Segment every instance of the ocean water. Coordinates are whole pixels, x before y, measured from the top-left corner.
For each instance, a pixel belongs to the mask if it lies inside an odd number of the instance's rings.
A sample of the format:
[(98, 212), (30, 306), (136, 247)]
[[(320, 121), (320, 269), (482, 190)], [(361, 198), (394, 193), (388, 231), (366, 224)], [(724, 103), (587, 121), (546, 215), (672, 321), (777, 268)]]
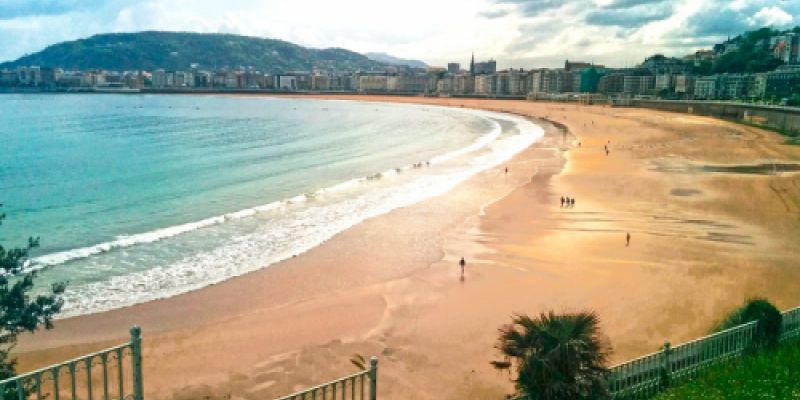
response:
[(541, 137), (541, 128), (520, 117), (466, 109), (358, 102), (250, 97), (135, 95), (1, 95), (0, 100), (0, 200), (8, 217), (0, 230), (0, 243), (22, 245), (28, 236), (41, 236), (41, 243), (28, 267), (39, 270), (38, 287), (43, 289), (54, 282), (69, 281), (63, 317), (103, 311), (187, 292), (270, 265), (308, 250), (365, 219), (442, 194), (479, 171), (502, 163)]

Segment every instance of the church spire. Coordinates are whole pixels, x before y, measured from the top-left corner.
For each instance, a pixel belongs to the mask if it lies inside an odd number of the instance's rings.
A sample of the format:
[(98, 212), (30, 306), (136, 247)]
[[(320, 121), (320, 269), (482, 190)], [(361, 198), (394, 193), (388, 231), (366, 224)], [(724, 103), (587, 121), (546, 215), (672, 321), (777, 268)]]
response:
[(471, 57), (470, 68), (470, 75), (474, 75), (474, 52), (473, 52)]

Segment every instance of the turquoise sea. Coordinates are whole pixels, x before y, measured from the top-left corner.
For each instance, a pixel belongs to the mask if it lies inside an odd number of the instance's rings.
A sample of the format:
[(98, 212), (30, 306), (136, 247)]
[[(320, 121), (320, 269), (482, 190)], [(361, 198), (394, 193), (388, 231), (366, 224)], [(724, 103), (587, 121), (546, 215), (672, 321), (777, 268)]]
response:
[(40, 269), (38, 283), (41, 288), (58, 281), (69, 281), (64, 316), (92, 313), (186, 292), (264, 267), (308, 250), (362, 220), (441, 194), (477, 172), (503, 162), (538, 139), (543, 131), (529, 121), (515, 116), (453, 108), (340, 101), (246, 97), (142, 95), (0, 95), (0, 202), (8, 218), (0, 229), (0, 243), (22, 245), (28, 236), (41, 236), (41, 244), (28, 268)]

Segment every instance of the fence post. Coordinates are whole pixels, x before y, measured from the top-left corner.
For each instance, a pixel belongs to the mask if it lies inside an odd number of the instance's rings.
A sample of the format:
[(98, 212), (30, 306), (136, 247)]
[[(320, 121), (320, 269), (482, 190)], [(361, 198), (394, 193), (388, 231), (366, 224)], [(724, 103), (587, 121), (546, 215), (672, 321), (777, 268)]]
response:
[(373, 356), (370, 359), (370, 368), (369, 372), (370, 386), (370, 400), (377, 400), (377, 369), (378, 361), (377, 357)]
[(665, 342), (662, 352), (662, 373), (660, 381), (661, 387), (665, 388), (669, 386), (671, 381), (671, 348), (669, 342)]
[(133, 396), (134, 400), (143, 400), (143, 386), (142, 363), (141, 336), (141, 330), (138, 326), (134, 326), (130, 329), (131, 339), (132, 362), (133, 378)]

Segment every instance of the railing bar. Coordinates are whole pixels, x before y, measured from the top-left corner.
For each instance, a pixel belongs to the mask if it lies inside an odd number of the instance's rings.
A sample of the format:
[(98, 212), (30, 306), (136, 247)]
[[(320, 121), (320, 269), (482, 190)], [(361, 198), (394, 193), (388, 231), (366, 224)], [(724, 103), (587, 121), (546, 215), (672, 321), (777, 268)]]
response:
[(352, 378), (351, 379), (351, 400), (355, 400), (356, 388), (356, 378), (354, 377)]
[(93, 359), (90, 358), (86, 359), (87, 379), (87, 399), (89, 400), (93, 400), (92, 378), (91, 369), (92, 371), (92, 360)]
[(52, 369), (53, 380), (54, 392), (54, 398), (55, 400), (59, 400), (60, 398), (59, 376), (59, 366), (57, 366)]
[(726, 358), (730, 358), (731, 357), (732, 349), (732, 339), (733, 333), (726, 335)]
[(101, 359), (103, 374), (103, 400), (109, 400), (109, 391), (108, 378), (107, 361), (107, 357), (108, 353), (104, 353), (101, 355)]
[[(20, 379), (16, 381), (16, 386), (17, 396), (18, 400), (25, 400), (24, 379)], [(5, 397), (5, 393), (3, 393), (3, 397)]]
[(103, 353), (107, 353), (112, 352), (130, 345), (126, 343), (126, 344), (119, 345), (82, 356), (65, 361), (57, 365), (51, 366), (46, 367), (31, 371), (24, 374), (20, 375), (0, 381), (0, 384), (8, 384), (18, 379), (28, 378), (35, 374), (40, 373), (46, 372), (51, 369), (57, 367), (65, 366), (73, 362), (79, 362), (87, 358), (102, 355)]
[(298, 395), (302, 393), (310, 393), (314, 390), (318, 390), (324, 388), (322, 387), (330, 386), (334, 383), (338, 383), (338, 382), (347, 380), (353, 378), (357, 378), (361, 376), (368, 375), (369, 371), (365, 370), (331, 381), (312, 387), (305, 389), (301, 392), (294, 393), (294, 394), (281, 397), (275, 400), (290, 400), (292, 395)]
[(77, 396), (77, 392), (75, 374), (75, 364), (71, 362), (68, 366), (68, 367), (70, 374), (70, 378), (71, 390), (72, 400), (78, 400)]
[(730, 335), (726, 335), (726, 358), (730, 358), (731, 356), (732, 348), (731, 350), (732, 344), (732, 334), (728, 334)]
[(119, 399), (125, 399), (124, 393), (123, 370), (123, 349), (117, 349), (117, 365), (118, 369)]
[(40, 374), (36, 374), (35, 379), (36, 384), (36, 388), (37, 396), (36, 395), (37, 400), (41, 400), (42, 399), (41, 386), (41, 374), (39, 373)]

